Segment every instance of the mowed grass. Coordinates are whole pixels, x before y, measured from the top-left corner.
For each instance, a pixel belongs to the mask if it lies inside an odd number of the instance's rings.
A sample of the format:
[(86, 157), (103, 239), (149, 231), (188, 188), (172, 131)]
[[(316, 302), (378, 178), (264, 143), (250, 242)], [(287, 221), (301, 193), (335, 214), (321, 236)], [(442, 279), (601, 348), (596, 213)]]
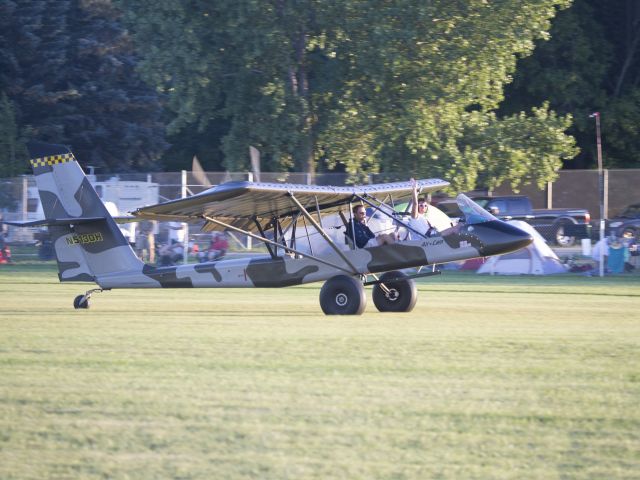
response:
[(72, 298), (90, 286), (59, 283), (52, 266), (1, 267), (0, 273), (0, 479), (88, 479), (111, 478), (154, 479), (330, 478), (359, 479), (640, 478), (640, 276), (598, 279), (585, 277), (505, 278), (446, 273), (419, 283), (420, 297), (416, 309), (410, 314), (380, 314), (370, 301), (365, 314), (358, 317), (325, 317), (318, 305), (319, 284), (278, 290), (253, 289), (113, 291), (94, 295), (90, 311), (73, 311)]

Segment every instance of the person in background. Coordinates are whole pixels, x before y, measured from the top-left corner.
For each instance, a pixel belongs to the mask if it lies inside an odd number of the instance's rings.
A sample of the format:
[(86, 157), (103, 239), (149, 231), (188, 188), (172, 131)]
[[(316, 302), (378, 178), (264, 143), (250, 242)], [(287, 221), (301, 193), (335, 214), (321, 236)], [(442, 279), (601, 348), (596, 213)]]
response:
[(185, 231), (184, 224), (180, 222), (168, 222), (168, 244), (170, 245), (173, 243), (179, 243), (183, 245), (185, 244)]
[(8, 234), (8, 228), (6, 224), (4, 222), (4, 217), (2, 212), (0, 212), (0, 241), (4, 242), (4, 241)]
[(136, 237), (136, 253), (142, 261), (146, 261), (152, 265), (155, 261), (155, 245), (154, 226), (154, 222), (150, 220), (144, 220), (138, 224), (138, 234)]
[(159, 250), (159, 264), (162, 266), (171, 266), (183, 260), (184, 247), (182, 243), (179, 243), (172, 239), (171, 242), (162, 246)]
[(168, 236), (167, 243), (161, 246), (158, 251), (159, 259), (159, 263), (164, 266), (169, 265), (173, 265), (178, 262), (183, 260), (184, 248), (190, 248), (186, 242), (185, 224), (180, 222), (168, 222), (167, 226), (168, 230)]
[(198, 253), (198, 261), (201, 263), (217, 260), (225, 256), (229, 246), (227, 235), (223, 232), (212, 232), (210, 242), (208, 248)]
[(11, 263), (11, 253), (9, 247), (6, 242), (6, 238), (8, 234), (8, 230), (7, 226), (3, 221), (3, 216), (0, 211), (0, 264)]

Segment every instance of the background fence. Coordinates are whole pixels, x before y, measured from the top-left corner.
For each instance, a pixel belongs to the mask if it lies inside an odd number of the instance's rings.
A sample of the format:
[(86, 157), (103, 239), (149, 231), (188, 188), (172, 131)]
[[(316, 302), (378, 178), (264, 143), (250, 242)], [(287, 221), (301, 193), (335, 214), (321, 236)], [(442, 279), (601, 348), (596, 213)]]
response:
[[(161, 172), (157, 173), (142, 173), (97, 175), (90, 173), (89, 178), (104, 201), (113, 203), (121, 215), (141, 206), (182, 197), (184, 191), (188, 194), (198, 193), (207, 188), (202, 182), (202, 177), (189, 172)], [(599, 219), (600, 213), (598, 189), (598, 172), (594, 170), (562, 170), (555, 182), (549, 182), (542, 191), (534, 185), (523, 185), (517, 193), (529, 196), (535, 208), (587, 208), (594, 220)], [(35, 182), (31, 175), (16, 178), (0, 180), (0, 209), (7, 220), (35, 220), (43, 217)], [(605, 188), (605, 219), (617, 216), (626, 205), (640, 202), (640, 169), (604, 170)], [(319, 174), (312, 177), (304, 173), (261, 173), (259, 180), (263, 182), (313, 183), (320, 185), (344, 185), (348, 178), (348, 174)], [(209, 183), (213, 185), (233, 180), (256, 180), (251, 173), (208, 172), (206, 176)], [(506, 195), (515, 193), (505, 184), (493, 191), (493, 195)], [(389, 176), (371, 174), (368, 178), (370, 183), (386, 182)]]
[[(592, 219), (600, 219), (600, 207), (598, 183), (598, 172), (594, 170), (561, 170), (556, 181), (548, 183), (545, 189), (541, 190), (535, 185), (526, 185), (520, 188), (520, 194), (529, 196), (535, 208), (585, 208), (590, 212)], [(614, 170), (604, 170), (605, 202), (605, 218), (611, 218), (619, 215), (626, 206), (633, 203), (640, 203), (640, 169), (618, 169)], [(507, 186), (503, 185), (491, 193), (495, 195), (502, 195), (510, 194), (514, 192)]]

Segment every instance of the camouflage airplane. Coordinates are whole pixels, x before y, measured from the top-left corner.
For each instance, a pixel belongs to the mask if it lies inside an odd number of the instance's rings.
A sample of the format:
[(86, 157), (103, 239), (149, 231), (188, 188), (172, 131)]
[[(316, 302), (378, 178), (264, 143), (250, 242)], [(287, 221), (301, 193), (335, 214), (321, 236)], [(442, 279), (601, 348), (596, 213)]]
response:
[[(162, 267), (145, 264), (138, 258), (93, 188), (70, 150), (65, 146), (33, 142), (28, 145), (35, 177), (45, 214), (45, 220), (11, 224), (22, 226), (49, 226), (61, 281), (93, 282), (99, 286), (75, 297), (74, 308), (88, 308), (91, 295), (96, 292), (120, 288), (280, 287), (325, 281), (320, 293), (320, 305), (325, 314), (361, 315), (366, 305), (364, 285), (373, 285), (373, 301), (379, 311), (408, 312), (416, 305), (417, 293), (413, 278), (434, 273), (433, 271), (408, 275), (400, 270), (505, 253), (527, 246), (533, 240), (529, 234), (497, 219), (462, 194), (456, 198), (465, 218), (461, 223), (440, 222), (439, 231), (429, 236), (417, 232), (391, 244), (356, 249), (345, 241), (344, 231), (352, 221), (351, 206), (357, 203), (371, 208), (377, 216), (388, 217), (393, 229), (411, 230), (403, 216), (389, 206), (411, 199), (414, 183), (403, 182), (343, 187), (243, 182), (224, 183), (193, 196), (141, 208), (132, 213), (136, 218), (163, 221), (204, 222), (204, 231), (226, 230), (240, 233), (264, 242), (269, 253), (259, 257), (224, 259), (212, 262)], [(436, 178), (414, 182), (425, 193), (446, 187), (449, 183)], [(301, 244), (303, 238), (321, 237), (326, 249)], [(342, 225), (328, 227), (322, 223), (332, 215), (342, 220)]]

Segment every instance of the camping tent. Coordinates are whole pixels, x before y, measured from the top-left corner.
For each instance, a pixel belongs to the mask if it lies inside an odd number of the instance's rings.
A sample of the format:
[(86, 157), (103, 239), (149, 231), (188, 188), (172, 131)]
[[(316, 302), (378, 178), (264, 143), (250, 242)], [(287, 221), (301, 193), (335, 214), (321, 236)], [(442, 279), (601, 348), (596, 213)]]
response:
[(507, 254), (491, 257), (478, 269), (477, 273), (486, 274), (516, 275), (521, 274), (541, 275), (561, 273), (567, 273), (567, 267), (561, 263), (558, 257), (553, 251), (545, 242), (543, 238), (532, 226), (525, 222), (517, 220), (507, 222), (512, 225), (530, 234), (534, 240), (530, 245), (517, 251)]

